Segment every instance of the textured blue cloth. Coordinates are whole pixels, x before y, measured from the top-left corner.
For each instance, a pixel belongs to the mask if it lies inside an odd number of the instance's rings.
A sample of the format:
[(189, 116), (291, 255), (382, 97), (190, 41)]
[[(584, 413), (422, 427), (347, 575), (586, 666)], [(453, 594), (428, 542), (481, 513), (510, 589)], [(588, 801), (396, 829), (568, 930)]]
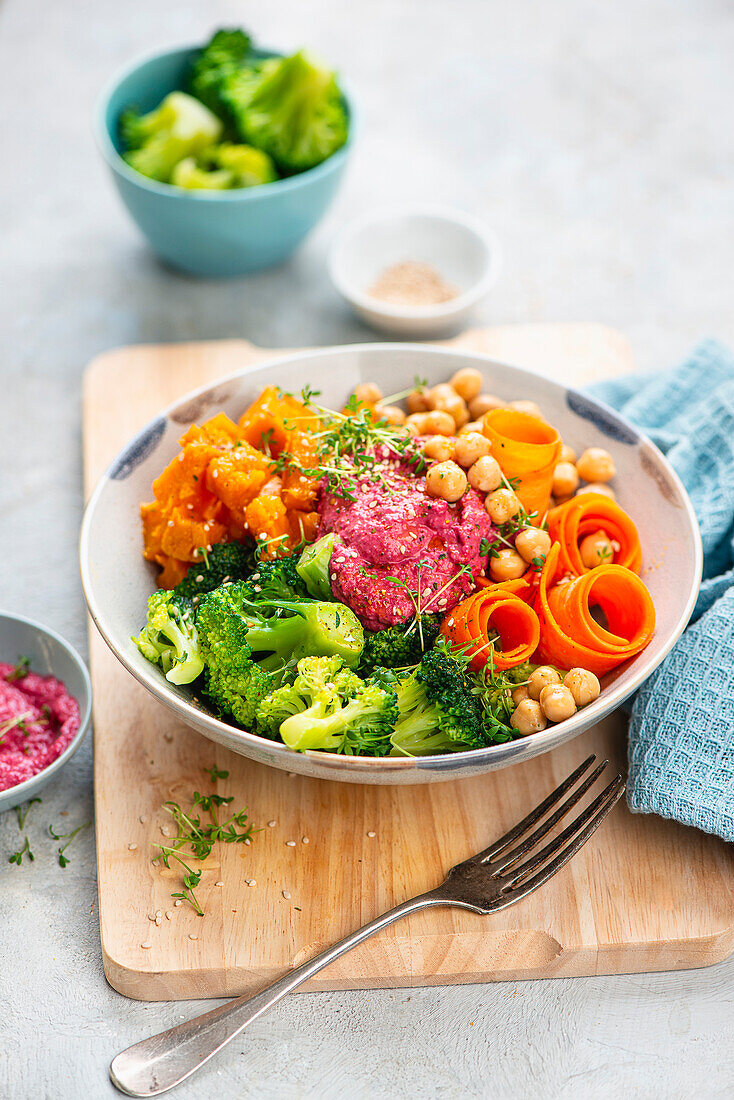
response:
[(704, 552), (703, 582), (690, 625), (661, 666), (639, 690), (632, 705), (630, 725), (628, 803), (633, 811), (655, 813), (734, 841), (734, 358), (725, 347), (707, 340), (679, 368), (651, 374), (628, 376), (595, 385), (588, 390), (636, 424), (661, 448), (685, 484), (699, 520)]

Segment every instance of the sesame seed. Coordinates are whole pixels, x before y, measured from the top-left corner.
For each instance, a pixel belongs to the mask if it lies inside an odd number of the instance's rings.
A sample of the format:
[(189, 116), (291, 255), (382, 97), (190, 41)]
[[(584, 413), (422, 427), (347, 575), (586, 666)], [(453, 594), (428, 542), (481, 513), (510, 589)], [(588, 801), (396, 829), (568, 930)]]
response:
[(290, 840), (286, 842), (286, 846), (292, 847), (296, 847), (296, 843), (294, 840)]
[(272, 820), (268, 822), (268, 827), (274, 827), (278, 824), (276, 820)]
[(155, 917), (157, 918), (161, 917), (162, 913), (162, 910), (159, 909), (155, 911)]
[(255, 879), (246, 880), (247, 882), (248, 887), (254, 887), (258, 884), (257, 883)]
[(152, 948), (152, 943), (146, 941), (140, 945), (141, 947), (142, 948), (147, 950), (148, 949)]
[(138, 819), (141, 824), (145, 824), (146, 823), (146, 819), (144, 816), (140, 815)]
[(376, 832), (374, 831), (368, 831), (366, 835), (368, 836), (366, 837), (372, 838), (376, 837)]
[(171, 910), (165, 911), (165, 915), (166, 919), (170, 921), (172, 918), (173, 914)]
[(161, 834), (165, 837), (166, 837), (170, 836), (168, 828), (165, 826), (159, 826)]
[(290, 892), (286, 890), (283, 890), (282, 893), (283, 898), (287, 900), (290, 900), (291, 896)]
[(155, 918), (155, 926), (160, 927), (162, 923), (162, 916), (158, 914)]
[(302, 839), (302, 843), (305, 844), (311, 843), (308, 836), (304, 836)]
[(133, 851), (137, 849), (137, 844), (135, 843), (129, 843), (128, 846), (128, 850)]
[(172, 527), (174, 526), (174, 522), (173, 520), (169, 520), (167, 525), (170, 527)]
[(189, 939), (192, 940), (198, 940), (198, 935), (194, 934), (195, 933), (190, 933), (189, 935)]
[(176, 907), (180, 907), (178, 906), (182, 905), (182, 899), (176, 899), (174, 902), (174, 906)]
[(195, 577), (195, 581), (198, 583), (203, 582), (204, 579), (203, 574), (200, 574)]
[(149, 921), (154, 922), (155, 920), (155, 913), (151, 914), (148, 914), (148, 917)]
[(251, 843), (251, 842), (250, 838), (246, 838), (244, 842), (245, 844), (249, 846)]

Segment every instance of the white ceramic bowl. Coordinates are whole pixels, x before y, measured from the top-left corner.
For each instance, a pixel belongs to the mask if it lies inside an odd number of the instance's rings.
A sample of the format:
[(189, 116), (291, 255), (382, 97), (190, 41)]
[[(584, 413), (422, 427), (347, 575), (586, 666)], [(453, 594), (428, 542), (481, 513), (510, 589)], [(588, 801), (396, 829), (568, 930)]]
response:
[(64, 683), (68, 691), (78, 701), (80, 713), (79, 729), (70, 743), (57, 759), (36, 775), (15, 786), (0, 792), (0, 812), (10, 809), (36, 796), (65, 765), (81, 745), (91, 722), (91, 685), (87, 669), (79, 654), (62, 638), (49, 628), (20, 616), (0, 612), (0, 660), (4, 663), (16, 663), (20, 657), (28, 657), (31, 669), (36, 673), (55, 676)]
[[(468, 777), (534, 757), (568, 741), (618, 707), (662, 661), (684, 629), (693, 608), (701, 576), (702, 556), (700, 537), (693, 509), (677, 476), (656, 447), (620, 416), (588, 397), (534, 373), (498, 363), (487, 358), (446, 349), (396, 344), (348, 346), (298, 354), (227, 377), (180, 400), (142, 430), (124, 449), (102, 477), (87, 506), (81, 531), (80, 554), (82, 580), (91, 615), (113, 652), (134, 677), (187, 724), (230, 749), (268, 765), (319, 778), (377, 784), (412, 784)], [(201, 422), (221, 410), (236, 420), (267, 383), (298, 392), (307, 382), (321, 390), (323, 402), (337, 408), (360, 381), (375, 381), (386, 392), (404, 387), (418, 374), (434, 385), (465, 366), (477, 367), (485, 376), (487, 390), (509, 400), (531, 394), (568, 444), (578, 451), (588, 446), (605, 446), (613, 452), (618, 473), (615, 482), (621, 506), (629, 511), (638, 527), (648, 572), (642, 573), (657, 607), (657, 629), (648, 649), (604, 678), (600, 699), (562, 723), (516, 741), (466, 752), (431, 757), (371, 759), (317, 752), (302, 754), (221, 721), (186, 689), (170, 684), (129, 639), (145, 624), (146, 600), (155, 585), (155, 570), (142, 557), (139, 503), (151, 497), (151, 482), (179, 450), (177, 441), (192, 421)]]
[[(459, 211), (435, 207), (401, 207), (373, 211), (348, 224), (333, 244), (329, 267), (333, 284), (361, 318), (379, 331), (410, 338), (427, 338), (453, 331), (466, 322), (475, 307), (488, 292), (496, 280), (501, 266), (501, 247), (493, 232), (476, 220)], [(431, 264), (445, 280), (460, 291), (457, 297), (437, 305), (408, 307), (381, 301), (367, 293), (384, 269), (403, 261), (418, 261)]]

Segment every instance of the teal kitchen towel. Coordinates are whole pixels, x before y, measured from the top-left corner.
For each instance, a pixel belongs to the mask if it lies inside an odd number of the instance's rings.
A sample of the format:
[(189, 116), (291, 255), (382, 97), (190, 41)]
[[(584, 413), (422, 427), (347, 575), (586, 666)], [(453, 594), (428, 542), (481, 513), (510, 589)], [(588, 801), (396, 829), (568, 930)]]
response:
[(655, 813), (734, 841), (734, 357), (724, 346), (707, 340), (678, 368), (650, 374), (628, 376), (593, 385), (588, 391), (638, 425), (662, 450), (686, 486), (699, 520), (704, 552), (703, 580), (691, 623), (664, 662), (639, 690), (632, 703), (630, 724), (628, 802), (634, 812)]

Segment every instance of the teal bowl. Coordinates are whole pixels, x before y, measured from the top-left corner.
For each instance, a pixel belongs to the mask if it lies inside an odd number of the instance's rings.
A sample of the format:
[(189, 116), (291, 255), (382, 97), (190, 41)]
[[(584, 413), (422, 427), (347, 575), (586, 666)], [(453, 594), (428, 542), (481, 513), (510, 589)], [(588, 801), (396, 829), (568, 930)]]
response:
[[(223, 192), (187, 191), (146, 178), (130, 168), (122, 158), (118, 129), (119, 116), (126, 107), (134, 106), (144, 112), (154, 109), (169, 92), (184, 88), (189, 68), (198, 48), (186, 47), (160, 52), (128, 67), (110, 83), (98, 102), (95, 119), (96, 138), (125, 207), (156, 254), (166, 263), (195, 275), (213, 277), (242, 275), (275, 265), (289, 257), (326, 212), (339, 184), (350, 152), (354, 120), (351, 105), (347, 102), (351, 133), (346, 144), (323, 163), (305, 172), (269, 184)], [(271, 52), (258, 51), (260, 57), (277, 56)]]

